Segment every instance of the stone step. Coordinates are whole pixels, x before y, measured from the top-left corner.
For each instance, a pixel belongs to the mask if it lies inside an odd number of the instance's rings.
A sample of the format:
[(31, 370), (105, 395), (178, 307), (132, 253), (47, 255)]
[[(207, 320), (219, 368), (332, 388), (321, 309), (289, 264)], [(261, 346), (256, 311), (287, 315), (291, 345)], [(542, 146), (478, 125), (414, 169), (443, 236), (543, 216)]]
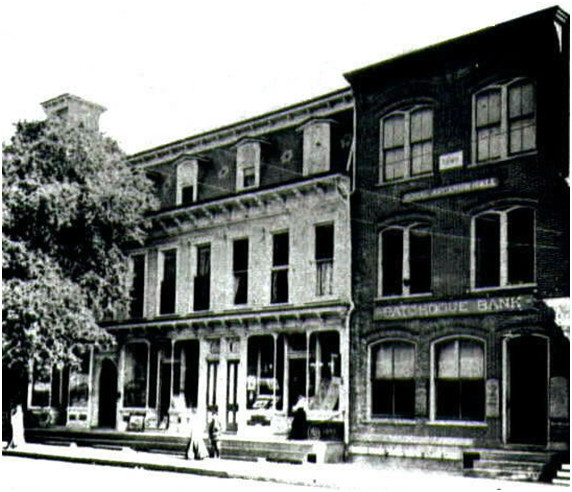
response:
[(557, 478), (566, 479), (570, 480), (570, 471), (559, 470), (557, 473)]
[(565, 463), (563, 464), (562, 464), (561, 468), (563, 471), (567, 471), (570, 472), (570, 463)]
[(473, 465), (473, 469), (504, 470), (509, 470), (541, 472), (547, 464), (543, 462), (523, 461), (491, 460), (485, 460), (481, 459), (475, 461)]
[(443, 446), (413, 443), (369, 443), (365, 445), (361, 444), (354, 444), (350, 445), (348, 450), (351, 455), (363, 455), (381, 457), (416, 458), (426, 459), (449, 460), (458, 461), (462, 460), (462, 450), (456, 446)]
[(529, 451), (500, 449), (469, 449), (467, 452), (477, 455), (480, 460), (503, 461), (524, 462), (537, 462), (546, 463), (550, 462), (554, 455), (553, 453), (540, 451)]
[(464, 475), (469, 477), (480, 478), (485, 478), (500, 479), (518, 481), (536, 482), (539, 481), (541, 472), (535, 471), (504, 469), (468, 469), (464, 471)]
[(570, 480), (568, 479), (563, 479), (557, 478), (552, 481), (552, 484), (561, 486), (565, 486), (569, 487), (570, 485)]

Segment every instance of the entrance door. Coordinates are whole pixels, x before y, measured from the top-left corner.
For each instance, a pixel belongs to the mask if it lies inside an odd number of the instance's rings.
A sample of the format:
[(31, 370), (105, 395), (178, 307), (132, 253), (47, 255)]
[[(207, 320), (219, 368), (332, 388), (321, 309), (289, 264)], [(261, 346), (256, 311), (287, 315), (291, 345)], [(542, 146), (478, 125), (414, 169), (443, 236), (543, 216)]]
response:
[(167, 421), (168, 423), (168, 419), (171, 401), (171, 369), (172, 363), (169, 361), (162, 361), (160, 368), (160, 389), (159, 412), (159, 418), (160, 422)]
[(548, 343), (546, 339), (536, 336), (523, 336), (508, 341), (508, 377), (507, 400), (509, 441), (513, 443), (526, 444), (545, 444), (547, 437), (548, 358)]
[(98, 426), (104, 428), (116, 428), (117, 399), (118, 395), (117, 384), (117, 369), (115, 364), (109, 359), (103, 359), (99, 381), (99, 413)]
[(288, 414), (292, 415), (292, 409), (300, 397), (306, 397), (306, 358), (290, 358), (288, 362)]
[(237, 390), (238, 373), (239, 361), (228, 361), (227, 384), (226, 401), (227, 399), (227, 414), (226, 418), (227, 430), (236, 432), (238, 427), (237, 422), (238, 405)]

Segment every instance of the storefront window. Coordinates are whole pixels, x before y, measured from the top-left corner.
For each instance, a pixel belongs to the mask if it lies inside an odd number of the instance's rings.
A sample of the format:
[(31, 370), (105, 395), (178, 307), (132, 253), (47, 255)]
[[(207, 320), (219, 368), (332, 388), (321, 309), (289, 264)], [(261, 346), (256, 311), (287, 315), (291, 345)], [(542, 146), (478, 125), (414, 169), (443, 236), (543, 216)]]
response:
[(283, 355), (284, 346), (283, 337), (279, 337), (278, 354), (275, 350), (276, 346), (274, 337), (270, 335), (265, 336), (256, 336), (249, 338), (248, 343), (247, 392), (247, 409), (271, 409), (271, 408), (282, 409), (282, 403)]
[(341, 381), (341, 358), (339, 348), (339, 334), (336, 332), (316, 332), (310, 336), (309, 390), (308, 394), (309, 398), (309, 410), (337, 410), (339, 406), (339, 400)]
[(442, 342), (437, 344), (435, 353), (436, 357), (436, 419), (453, 420), (478, 421), (484, 420), (485, 377), (484, 372), (484, 344), (476, 340), (464, 339), (457, 339)]
[(375, 417), (406, 418), (413, 418), (415, 406), (415, 391), (414, 370), (415, 352), (413, 344), (400, 341), (390, 341), (372, 347), (372, 363), (371, 368), (372, 372), (371, 387), (371, 414)]
[(173, 391), (174, 397), (180, 396), (184, 398), (186, 408), (196, 408), (198, 400), (198, 384), (199, 362), (199, 343), (195, 340), (185, 340), (187, 341), (175, 342), (174, 376)]
[(50, 371), (48, 370), (41, 371), (39, 367), (35, 366), (33, 373), (31, 401), (31, 406), (38, 407), (48, 407), (50, 404), (50, 394), (51, 382)]
[(147, 392), (148, 366), (148, 345), (142, 342), (129, 344), (125, 347), (123, 405), (124, 407), (139, 408), (146, 408)]
[(74, 407), (87, 408), (88, 404), (89, 390), (90, 355), (91, 353), (88, 352), (77, 355), (80, 359), (80, 367), (70, 369), (69, 378), (69, 406)]

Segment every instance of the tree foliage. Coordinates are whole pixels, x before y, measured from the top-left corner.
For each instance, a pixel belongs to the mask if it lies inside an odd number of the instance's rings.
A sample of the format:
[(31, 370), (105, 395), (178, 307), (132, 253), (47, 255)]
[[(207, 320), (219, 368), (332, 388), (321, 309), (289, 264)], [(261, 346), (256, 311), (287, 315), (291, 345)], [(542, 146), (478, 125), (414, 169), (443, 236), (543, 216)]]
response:
[(18, 123), (14, 137), (3, 149), (3, 265), (3, 367), (25, 372), (31, 359), (44, 369), (54, 364), (77, 363), (72, 349), (76, 346), (111, 343), (110, 336), (97, 324), (105, 315), (125, 308), (129, 295), (127, 262), (123, 252), (127, 246), (144, 241), (145, 213), (155, 207), (151, 184), (142, 173), (130, 166), (115, 142), (97, 132), (55, 118), (44, 121)]

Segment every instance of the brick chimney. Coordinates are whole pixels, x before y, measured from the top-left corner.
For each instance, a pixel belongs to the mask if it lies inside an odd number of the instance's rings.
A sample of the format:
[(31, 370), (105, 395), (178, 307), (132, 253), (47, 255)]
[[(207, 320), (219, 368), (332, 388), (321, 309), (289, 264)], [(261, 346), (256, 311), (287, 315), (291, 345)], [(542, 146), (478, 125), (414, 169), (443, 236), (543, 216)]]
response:
[(58, 117), (65, 119), (72, 124), (82, 125), (88, 129), (97, 131), (99, 128), (99, 117), (107, 109), (102, 106), (83, 99), (77, 96), (67, 93), (45, 101), (41, 104), (48, 118)]

